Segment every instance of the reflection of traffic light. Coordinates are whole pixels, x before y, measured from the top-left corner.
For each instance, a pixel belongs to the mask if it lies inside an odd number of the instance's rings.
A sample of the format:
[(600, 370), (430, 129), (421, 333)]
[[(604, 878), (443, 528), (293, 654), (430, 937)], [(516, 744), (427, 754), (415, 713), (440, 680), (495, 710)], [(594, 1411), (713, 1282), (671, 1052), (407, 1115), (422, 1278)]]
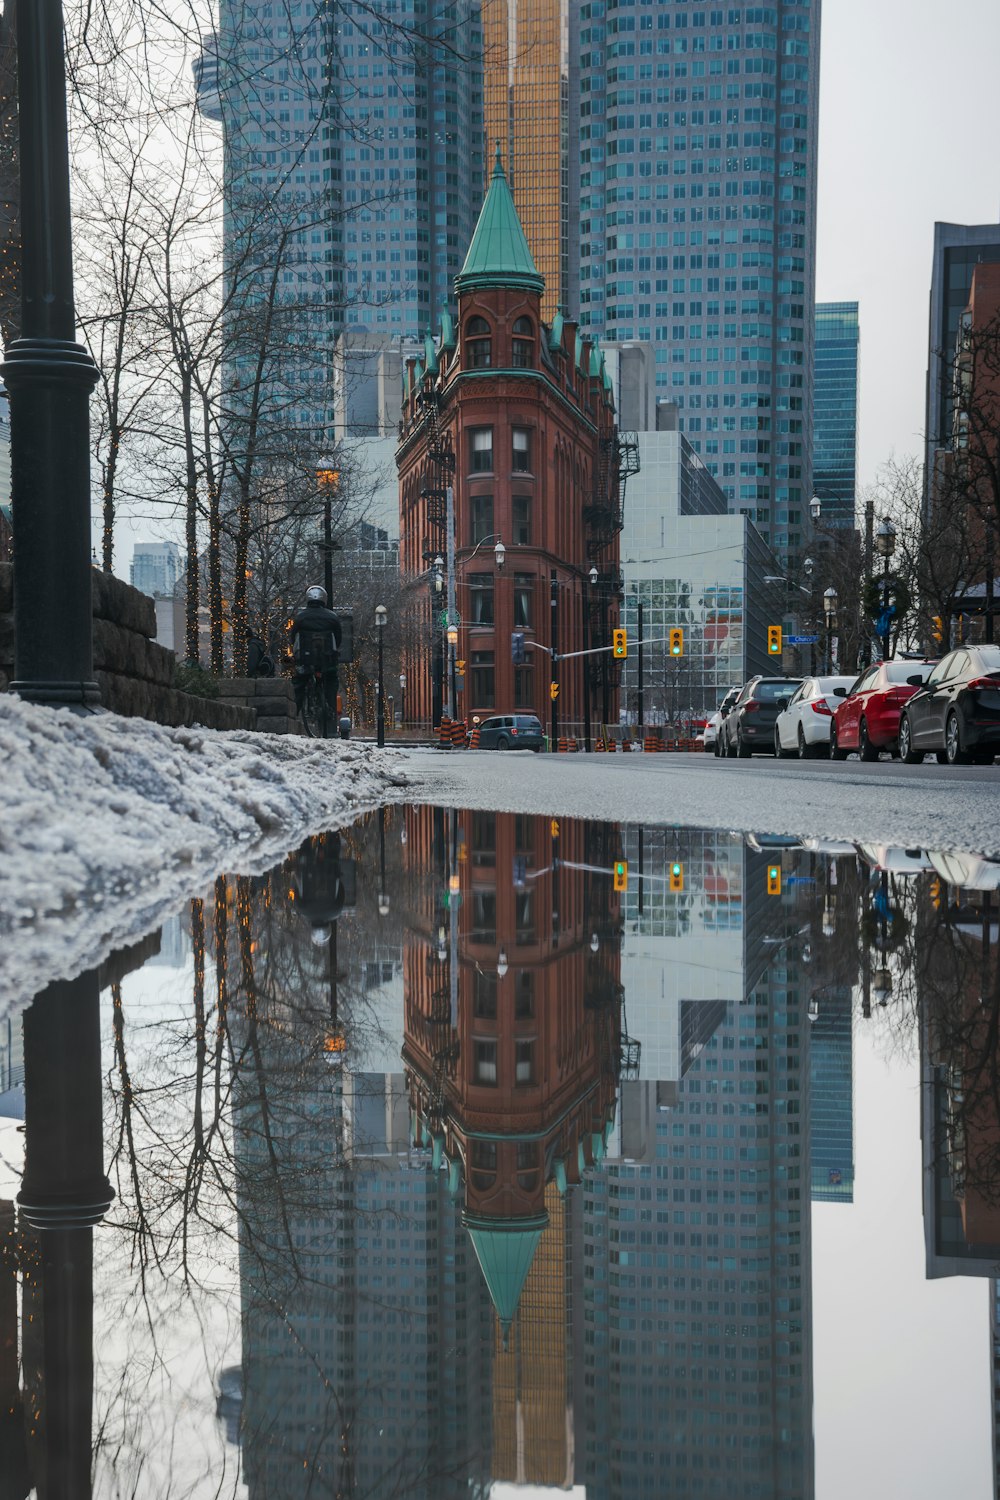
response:
[(556, 839), (559, 837), (560, 829), (558, 819), (552, 818), (550, 822), (550, 835), (552, 839)]
[(525, 640), (523, 631), (513, 631), (511, 634), (511, 647), (512, 661), (514, 665), (523, 665), (526, 661)]
[(781, 870), (780, 865), (773, 864), (768, 866), (767, 875), (767, 895), (780, 896), (781, 892)]
[(778, 625), (769, 625), (767, 628), (767, 653), (770, 655), (780, 655), (782, 651), (782, 627)]
[(669, 652), (671, 656), (678, 657), (683, 655), (684, 645), (684, 633), (682, 628), (678, 627), (670, 628), (669, 635)]
[(613, 886), (614, 890), (619, 892), (627, 890), (628, 868), (627, 861), (621, 860), (615, 862), (613, 870)]
[(612, 631), (613, 641), (613, 656), (617, 659), (623, 659), (627, 657), (627, 633), (625, 629), (619, 628)]
[(678, 893), (683, 891), (684, 887), (684, 881), (683, 864), (678, 861), (671, 862), (669, 873), (669, 891)]
[(941, 616), (934, 616), (932, 619), (932, 626), (931, 635), (933, 640), (938, 644), (942, 643), (943, 637), (943, 621)]

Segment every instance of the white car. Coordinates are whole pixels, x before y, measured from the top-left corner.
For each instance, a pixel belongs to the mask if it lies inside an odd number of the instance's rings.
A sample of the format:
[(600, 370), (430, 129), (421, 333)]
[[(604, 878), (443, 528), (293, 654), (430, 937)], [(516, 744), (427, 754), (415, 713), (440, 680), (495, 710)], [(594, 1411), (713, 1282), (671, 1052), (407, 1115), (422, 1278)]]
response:
[(705, 752), (715, 752), (720, 728), (723, 719), (739, 695), (740, 687), (734, 687), (727, 693), (719, 707), (707, 721), (703, 733), (695, 738)]
[(853, 676), (806, 677), (795, 691), (784, 710), (777, 716), (774, 733), (776, 757), (786, 758), (797, 753), (802, 759), (829, 754), (830, 730), (836, 700), (845, 697), (857, 678)]

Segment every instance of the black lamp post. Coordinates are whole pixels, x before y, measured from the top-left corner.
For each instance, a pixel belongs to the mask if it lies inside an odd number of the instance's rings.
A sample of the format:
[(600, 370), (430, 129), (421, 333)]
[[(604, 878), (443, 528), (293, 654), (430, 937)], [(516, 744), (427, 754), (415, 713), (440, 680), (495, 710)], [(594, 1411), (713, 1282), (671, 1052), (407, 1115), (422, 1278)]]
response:
[(401, 727), (405, 726), (405, 701), (406, 679), (405, 673), (401, 672), (399, 675), (400, 701), (400, 723)]
[(889, 568), (896, 541), (896, 529), (888, 517), (883, 517), (875, 537), (876, 548), (883, 561), (883, 574), (881, 586), (881, 600), (884, 628), (882, 636), (882, 654), (884, 660), (888, 660), (890, 652), (890, 624), (888, 615), (889, 601)]
[(11, 398), (11, 482), (16, 555), (14, 574), (15, 661), (13, 690), (29, 701), (52, 706), (99, 706), (99, 690), (93, 676), (90, 546), (89, 395), (100, 373), (89, 353), (75, 341), (69, 176), (61, 0), (35, 0), (18, 15), (17, 42), (21, 242), (21, 336), (9, 346), (0, 372)]
[(832, 640), (837, 621), (838, 594), (835, 588), (831, 587), (824, 592), (823, 603), (826, 632), (826, 670), (829, 675), (833, 670), (832, 657)]
[(387, 612), (384, 606), (380, 604), (375, 609), (375, 619), (378, 641), (377, 719), (377, 744), (379, 748), (384, 747), (385, 741), (384, 686), (384, 655), (383, 650), (384, 630), (387, 618)]

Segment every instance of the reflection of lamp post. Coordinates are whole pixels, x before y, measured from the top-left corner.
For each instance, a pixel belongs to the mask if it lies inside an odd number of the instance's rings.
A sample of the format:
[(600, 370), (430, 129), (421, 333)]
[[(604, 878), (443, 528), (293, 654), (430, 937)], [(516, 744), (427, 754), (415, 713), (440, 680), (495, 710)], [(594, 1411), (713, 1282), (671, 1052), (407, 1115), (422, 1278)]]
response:
[(885, 964), (874, 971), (872, 990), (876, 1002), (882, 1007), (886, 1007), (892, 995), (892, 980), (889, 968)]
[(832, 645), (833, 633), (836, 628), (837, 618), (838, 595), (835, 588), (831, 587), (824, 591), (823, 604), (826, 632), (826, 670), (828, 674), (833, 672), (832, 655)]
[(333, 578), (332, 561), (334, 550), (339, 550), (339, 545), (335, 547), (332, 536), (332, 499), (339, 487), (340, 475), (338, 469), (328, 466), (317, 470), (317, 481), (323, 497), (323, 539), (324, 561), (324, 585), (327, 592), (327, 605), (332, 608), (333, 588)]
[(399, 675), (400, 699), (400, 722), (401, 728), (405, 723), (405, 701), (406, 679), (405, 673), (401, 672)]
[(811, 499), (809, 505), (811, 517), (814, 523), (818, 522), (820, 517), (822, 506), (821, 499), (815, 495)]
[(499, 979), (503, 979), (508, 971), (508, 961), (505, 949), (501, 947), (499, 951), (496, 969), (497, 975)]
[(377, 721), (377, 741), (378, 747), (385, 747), (384, 688), (384, 662), (383, 647), (384, 629), (387, 618), (387, 611), (383, 605), (377, 605), (375, 612), (375, 619), (378, 641)]
[(875, 537), (876, 548), (883, 561), (883, 574), (881, 586), (882, 621), (884, 625), (882, 636), (882, 652), (884, 660), (888, 660), (890, 647), (889, 594), (889, 572), (890, 560), (895, 549), (896, 539), (896, 529), (888, 517), (883, 517)]
[(385, 806), (379, 808), (379, 882), (378, 913), (381, 918), (388, 915), (390, 908), (386, 885), (385, 827)]

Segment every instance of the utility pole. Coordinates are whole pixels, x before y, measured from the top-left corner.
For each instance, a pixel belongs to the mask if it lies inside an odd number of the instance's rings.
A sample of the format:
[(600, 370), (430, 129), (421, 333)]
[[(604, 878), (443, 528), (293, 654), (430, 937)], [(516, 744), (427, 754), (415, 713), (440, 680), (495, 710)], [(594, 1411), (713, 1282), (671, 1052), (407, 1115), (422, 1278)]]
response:
[(644, 737), (644, 665), (643, 642), (644, 620), (644, 606), (640, 601), (637, 606), (637, 630), (638, 634), (637, 655), (638, 691), (637, 713), (638, 739), (641, 743)]
[[(581, 662), (583, 697), (584, 729), (584, 741), (585, 751), (589, 753), (592, 747), (590, 703), (590, 670), (589, 659), (585, 654)], [(589, 580), (587, 574), (583, 574), (582, 587), (583, 617), (583, 644), (584, 652), (588, 652), (590, 645), (590, 627), (589, 623), (590, 609)]]
[(456, 606), (455, 506), (454, 489), (452, 485), (447, 485), (446, 492), (447, 620), (445, 629), (447, 649), (446, 653), (447, 687), (447, 714), (450, 719), (455, 717), (455, 672), (457, 623)]
[[(551, 679), (554, 686), (558, 686), (558, 589), (557, 570), (553, 568), (550, 574), (550, 611)], [(554, 753), (558, 747), (558, 731), (559, 727), (558, 698), (554, 693), (551, 697), (550, 727), (551, 749)]]
[[(873, 574), (874, 526), (874, 500), (868, 500), (865, 504), (864, 578), (866, 586), (872, 580)], [(865, 659), (858, 664), (863, 668), (871, 664), (871, 636), (869, 632), (865, 634), (864, 641), (859, 654)], [(864, 605), (862, 605), (862, 621), (864, 618)]]

